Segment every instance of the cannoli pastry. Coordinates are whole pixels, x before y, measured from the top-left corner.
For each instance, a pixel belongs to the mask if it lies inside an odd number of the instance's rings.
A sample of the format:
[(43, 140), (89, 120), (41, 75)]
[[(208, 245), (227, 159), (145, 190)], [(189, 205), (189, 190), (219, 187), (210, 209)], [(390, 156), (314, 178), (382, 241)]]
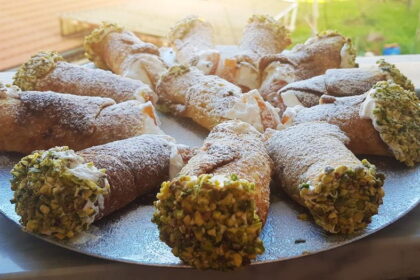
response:
[(234, 268), (247, 264), (259, 254), (265, 251), (259, 235), (267, 217), (269, 202), (269, 186), (271, 179), (272, 163), (266, 151), (261, 134), (250, 125), (240, 121), (229, 121), (218, 125), (212, 130), (199, 151), (190, 160), (175, 179), (163, 183), (155, 203), (156, 210), (152, 221), (157, 224), (160, 231), (160, 237), (172, 250), (173, 254), (188, 264), (201, 269), (215, 269), (222, 270)]
[(333, 68), (350, 68), (357, 67), (355, 61), (356, 53), (351, 44), (351, 40), (335, 32), (327, 31), (309, 39), (303, 44), (296, 45), (291, 51), (286, 50), (279, 54), (266, 56), (261, 58), (259, 66), (261, 73), (262, 85), (261, 83), (260, 91), (265, 100), (280, 108), (284, 107), (277, 93), (279, 89), (290, 83), (301, 80), (324, 74), (326, 70)]
[(129, 100), (137, 100), (141, 102), (145, 102), (150, 101), (154, 103), (157, 101), (157, 97), (150, 87), (142, 82), (122, 77), (100, 69), (93, 69), (65, 62), (61, 56), (55, 52), (41, 52), (31, 57), (31, 59), (22, 65), (14, 76), (14, 84), (23, 90), (30, 91), (52, 91), (87, 96), (95, 96), (112, 98), (117, 102), (121, 102)]
[(217, 74), (223, 78), (239, 86), (245, 91), (256, 89), (260, 86), (260, 73), (258, 67), (259, 59), (263, 56), (280, 53), (291, 43), (288, 30), (280, 23), (269, 16), (261, 15), (252, 15), (249, 19), (243, 33), (242, 39), (239, 46), (239, 53), (233, 57), (222, 58)]
[(160, 57), (158, 48), (153, 44), (144, 42), (131, 32), (124, 29), (116, 24), (104, 23), (89, 35), (85, 37), (84, 45), (86, 57), (94, 62), (97, 67), (104, 69), (108, 69), (119, 75), (141, 81), (154, 88), (156, 83), (159, 78), (160, 74), (166, 70), (166, 65)]
[(196, 67), (206, 74), (214, 74), (217, 68), (220, 57), (219, 51), (215, 49), (213, 42), (213, 28), (209, 23), (202, 19), (195, 16), (190, 16), (179, 21), (170, 31), (168, 35), (169, 46), (170, 46), (175, 50), (177, 59), (179, 63)]
[(70, 238), (87, 229), (94, 222), (110, 214), (132, 202), (135, 198), (155, 190), (163, 180), (169, 179), (171, 170), (175, 175), (188, 159), (189, 152), (187, 147), (176, 145), (172, 137), (164, 135), (142, 135), (131, 138), (93, 147), (77, 152), (65, 147), (57, 147), (44, 151), (36, 151), (20, 160), (14, 167), (11, 173), (13, 177), (11, 183), (14, 194), (13, 201), (17, 214), (21, 217), (20, 221), (26, 231), (54, 237), (59, 239)]
[(357, 154), (364, 154), (392, 156), (409, 166), (413, 166), (420, 161), (420, 102), (415, 93), (404, 89), (399, 85), (391, 81), (380, 81), (364, 95), (337, 98), (325, 96), (321, 97), (321, 104), (310, 108), (299, 106), (288, 108), (284, 114), (282, 121), (287, 125), (315, 121), (325, 121), (339, 126), (347, 135), (351, 139), (348, 148)]
[(290, 107), (301, 105), (305, 107), (311, 107), (319, 104), (319, 100), (322, 95), (327, 95), (339, 97), (358, 95), (363, 94), (373, 87), (377, 82), (382, 81), (392, 80), (397, 83), (406, 90), (414, 91), (414, 87), (410, 80), (405, 76), (394, 65), (387, 63), (382, 59), (377, 62), (378, 68), (369, 68), (363, 69), (359, 68), (337, 69), (333, 69), (327, 70), (325, 74), (308, 79), (291, 83), (287, 85), (278, 91), (285, 106)]
[(181, 65), (172, 67), (161, 78), (156, 89), (163, 109), (173, 114), (190, 118), (202, 126), (210, 130), (216, 125), (224, 121), (232, 119), (238, 119), (249, 123), (262, 132), (267, 128), (277, 128), (280, 123), (278, 114), (278, 110), (263, 100), (256, 89), (247, 93), (242, 93), (240, 88), (217, 76), (211, 75), (206, 75), (195, 67), (190, 67)]
[(116, 104), (112, 99), (106, 98), (80, 96), (50, 92), (21, 91), (15, 86), (7, 88), (0, 85), (0, 150), (27, 153), (37, 149), (46, 149), (60, 145), (65, 145), (77, 150), (146, 133), (163, 134), (158, 125), (158, 120), (153, 106), (150, 102), (144, 103), (134, 100), (124, 102)]
[(323, 122), (309, 122), (287, 128), (273, 133), (267, 142), (267, 149), (274, 163), (274, 177), (279, 186), (294, 200), (309, 210), (316, 223), (328, 232), (350, 234), (364, 229), (370, 222), (372, 216), (378, 213), (378, 206), (382, 204), (384, 176), (376, 172), (376, 168), (365, 159), (361, 161), (344, 145), (349, 139), (337, 126)]

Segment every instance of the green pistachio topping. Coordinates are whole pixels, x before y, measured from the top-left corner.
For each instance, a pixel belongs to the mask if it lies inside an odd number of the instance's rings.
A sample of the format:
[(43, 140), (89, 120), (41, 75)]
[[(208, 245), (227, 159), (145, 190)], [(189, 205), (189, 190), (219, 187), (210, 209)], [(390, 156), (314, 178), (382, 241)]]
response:
[(382, 139), (391, 149), (396, 159), (410, 166), (414, 166), (416, 162), (420, 162), (420, 101), (413, 91), (404, 90), (401, 86), (396, 84), (391, 81), (380, 81), (371, 90), (371, 96), (375, 101), (375, 107), (373, 110), (374, 119), (372, 120)]
[(286, 28), (281, 22), (277, 21), (273, 18), (271, 16), (265, 15), (252, 15), (248, 20), (248, 24), (255, 22), (255, 23), (259, 23), (263, 24), (274, 31), (275, 34), (281, 38), (287, 37), (289, 36), (289, 32)]
[(14, 192), (14, 197), (11, 202), (15, 204), (15, 210), (21, 217), (21, 222), (26, 231), (52, 236), (59, 239), (70, 238), (87, 229), (94, 221), (99, 209), (103, 207), (103, 196), (109, 192), (109, 186), (104, 169), (99, 170), (91, 163), (84, 163), (83, 159), (74, 152), (66, 147), (58, 147), (43, 151), (37, 151), (23, 158), (14, 167), (11, 172), (12, 176), (11, 187)]
[(173, 254), (188, 264), (201, 269), (214, 269), (223, 270), (232, 269), (248, 263), (258, 255), (264, 252), (263, 242), (258, 238), (262, 228), (262, 223), (256, 211), (255, 196), (255, 185), (247, 180), (240, 179), (236, 175), (226, 176), (204, 174), (198, 177), (181, 176), (170, 182), (164, 182), (157, 196), (158, 200), (155, 204), (156, 209), (152, 221), (157, 224), (160, 231), (160, 238), (172, 248)]
[(94, 49), (93, 45), (100, 43), (109, 33), (114, 32), (122, 32), (123, 28), (117, 24), (104, 22), (102, 25), (92, 31), (89, 35), (85, 37), (84, 42), (85, 56), (90, 60), (95, 63), (97, 67), (104, 69), (108, 68), (106, 64), (99, 55), (97, 55)]
[(161, 77), (161, 79), (165, 79), (165, 78), (170, 76), (177, 77), (189, 72), (190, 70), (190, 68), (188, 66), (184, 65), (177, 65), (170, 67)]
[(205, 22), (205, 20), (196, 16), (189, 16), (177, 22), (174, 27), (172, 27), (167, 36), (169, 41), (173, 42), (178, 39), (180, 40), (184, 38), (184, 36), (188, 34), (190, 30), (194, 27), (194, 25), (201, 22)]
[(300, 189), (300, 194), (313, 217), (316, 223), (331, 233), (339, 233), (350, 234), (364, 229), (371, 220), (371, 216), (377, 214), (379, 205), (382, 204), (384, 176), (383, 174), (377, 174), (375, 166), (370, 164), (367, 160), (363, 160), (361, 166), (354, 169), (343, 166), (339, 166), (334, 169), (330, 167), (326, 168), (312, 183), (310, 187)]
[(394, 82), (398, 84), (405, 89), (411, 91), (415, 91), (415, 88), (412, 82), (406, 76), (402, 74), (398, 68), (394, 65), (387, 62), (383, 59), (381, 59), (376, 62), (377, 63), (379, 68), (389, 76), (389, 79), (393, 80)]
[(35, 90), (37, 81), (45, 76), (52, 71), (55, 67), (58, 61), (64, 61), (63, 57), (56, 52), (50, 51), (42, 51), (31, 57), (31, 59), (22, 65), (20, 67), (16, 73), (14, 77), (14, 85), (19, 86), (23, 91)]

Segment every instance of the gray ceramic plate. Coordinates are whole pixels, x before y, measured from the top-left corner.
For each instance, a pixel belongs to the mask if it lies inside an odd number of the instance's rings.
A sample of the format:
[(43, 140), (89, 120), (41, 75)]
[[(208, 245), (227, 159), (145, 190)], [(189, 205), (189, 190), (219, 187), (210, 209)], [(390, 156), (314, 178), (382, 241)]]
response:
[[(371, 234), (399, 219), (417, 205), (420, 200), (420, 167), (408, 168), (391, 159), (378, 157), (368, 157), (370, 161), (377, 165), (378, 169), (385, 173), (386, 177), (384, 202), (376, 216), (366, 230), (358, 234), (350, 236), (330, 235), (325, 233), (311, 221), (304, 221), (297, 219), (297, 215), (304, 212), (304, 209), (298, 206), (290, 200), (274, 186), (272, 186), (271, 206), (268, 220), (262, 233), (262, 237), (267, 251), (257, 259), (254, 264), (285, 260), (323, 251), (346, 244)], [(185, 267), (180, 260), (172, 255), (169, 247), (159, 240), (158, 232), (156, 226), (150, 221), (153, 211), (152, 203), (153, 195), (134, 202), (126, 208), (96, 223), (89, 231), (78, 238), (69, 242), (57, 241), (36, 235), (39, 238), (62, 247), (85, 254), (111, 260), (147, 265)], [(199, 147), (207, 132), (193, 123), (186, 120), (174, 119), (165, 116), (161, 116), (163, 130), (176, 138), (178, 142)], [(9, 181), (10, 177), (9, 172), (13, 164), (21, 157), (15, 154), (0, 154), (0, 212), (19, 226), (19, 217), (15, 214), (13, 205), (9, 202), (12, 196)]]

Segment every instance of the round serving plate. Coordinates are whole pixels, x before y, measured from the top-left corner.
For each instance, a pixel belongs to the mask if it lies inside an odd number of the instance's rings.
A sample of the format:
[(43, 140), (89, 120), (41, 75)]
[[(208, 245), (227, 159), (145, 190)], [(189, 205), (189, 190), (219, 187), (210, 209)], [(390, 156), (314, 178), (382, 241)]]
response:
[[(400, 218), (416, 206), (420, 201), (420, 167), (408, 168), (391, 158), (377, 157), (367, 157), (386, 177), (384, 188), (385, 192), (384, 202), (379, 209), (379, 214), (374, 216), (370, 225), (362, 232), (349, 236), (328, 234), (311, 221), (304, 221), (297, 218), (298, 214), (305, 213), (304, 209), (286, 197), (276, 185), (272, 184), (271, 204), (268, 219), (262, 232), (261, 236), (266, 249), (265, 253), (259, 256), (252, 264), (257, 264), (285, 260), (319, 252), (341, 246), (367, 236), (385, 227)], [(159, 235), (156, 225), (151, 222), (152, 215), (154, 210), (152, 204), (155, 193), (148, 197), (144, 197), (134, 202), (127, 207), (97, 222), (85, 233), (69, 241), (59, 241), (39, 235), (34, 236), (59, 246), (81, 253), (110, 260), (146, 265), (173, 267), (186, 267), (177, 257), (173, 256), (169, 247), (159, 240)], [(177, 139), (178, 143), (194, 146), (200, 146), (208, 132), (189, 120), (173, 118), (160, 114), (163, 130)], [(10, 186), (10, 170), (22, 155), (2, 153), (0, 157), (0, 212), (20, 227), (19, 220), (10, 201), (13, 196)]]

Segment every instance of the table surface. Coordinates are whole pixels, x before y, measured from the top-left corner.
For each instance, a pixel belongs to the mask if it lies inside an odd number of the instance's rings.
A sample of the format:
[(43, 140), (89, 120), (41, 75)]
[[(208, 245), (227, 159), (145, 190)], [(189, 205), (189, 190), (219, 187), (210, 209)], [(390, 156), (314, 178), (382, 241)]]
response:
[[(301, 279), (311, 278), (316, 275), (318, 279), (386, 279), (420, 276), (420, 205), (403, 218), (388, 227), (369, 237), (345, 246), (325, 252), (288, 261), (246, 267), (234, 272), (197, 271), (188, 269), (153, 267), (120, 263), (103, 260), (72, 252), (37, 239), (23, 232), (14, 224), (0, 214), (0, 278), (13, 279), (71, 279), (76, 278), (81, 279), (135, 279), (140, 277), (144, 279), (164, 279), (170, 277), (174, 279), (190, 279), (194, 278), (207, 279), (264, 279), (270, 278)], [(416, 86), (420, 88), (420, 55), (410, 55), (406, 56), (390, 56), (385, 58), (389, 61), (396, 64), (404, 74), (411, 78)], [(379, 57), (358, 58), (361, 67), (367, 67), (375, 62)], [(0, 82), (6, 83), (10, 82), (13, 72), (2, 72), (0, 76)]]

